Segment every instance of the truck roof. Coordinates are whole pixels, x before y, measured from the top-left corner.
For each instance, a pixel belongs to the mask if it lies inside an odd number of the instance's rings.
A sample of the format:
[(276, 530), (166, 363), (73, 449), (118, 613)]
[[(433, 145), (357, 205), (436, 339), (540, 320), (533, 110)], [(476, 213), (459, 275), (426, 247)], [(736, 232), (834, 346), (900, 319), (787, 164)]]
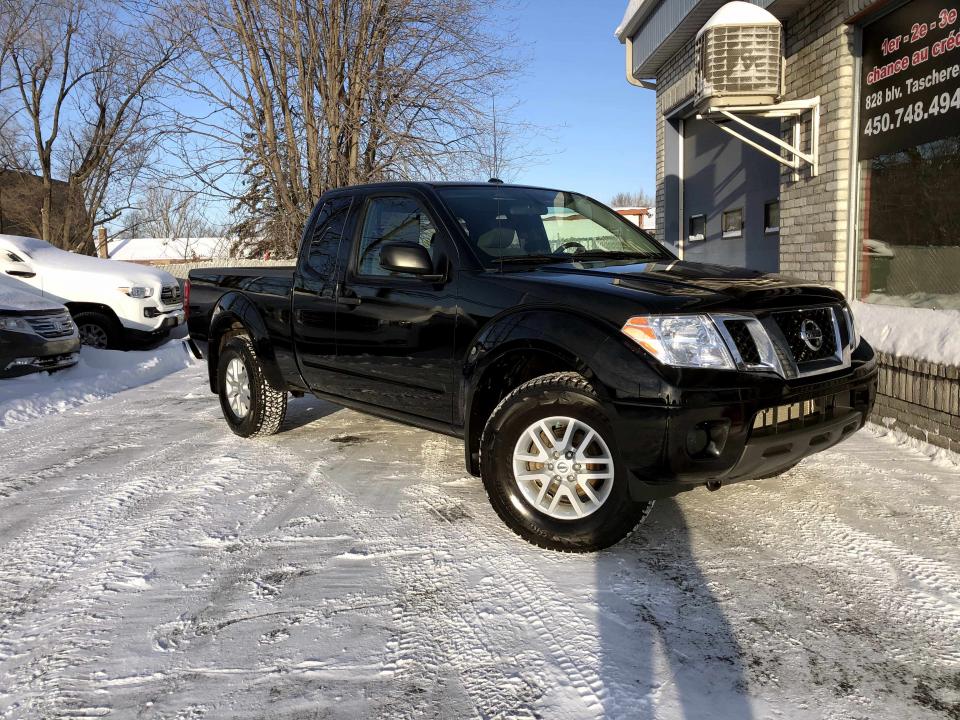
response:
[(358, 189), (369, 190), (415, 188), (423, 189), (445, 187), (487, 187), (494, 186), (504, 188), (514, 188), (540, 190), (546, 190), (552, 192), (561, 192), (558, 188), (509, 183), (495, 183), (479, 181), (384, 181), (386, 182), (358, 184), (331, 189), (327, 193), (345, 192)]

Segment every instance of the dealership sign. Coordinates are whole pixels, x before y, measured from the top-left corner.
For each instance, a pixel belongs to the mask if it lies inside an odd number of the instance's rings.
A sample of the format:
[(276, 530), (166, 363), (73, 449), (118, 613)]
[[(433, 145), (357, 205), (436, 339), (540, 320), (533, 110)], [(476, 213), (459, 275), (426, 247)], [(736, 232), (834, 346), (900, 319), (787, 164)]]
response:
[(913, 0), (903, 7), (864, 27), (860, 92), (859, 158), (864, 159), (900, 150), (960, 133), (960, 20), (957, 0)]

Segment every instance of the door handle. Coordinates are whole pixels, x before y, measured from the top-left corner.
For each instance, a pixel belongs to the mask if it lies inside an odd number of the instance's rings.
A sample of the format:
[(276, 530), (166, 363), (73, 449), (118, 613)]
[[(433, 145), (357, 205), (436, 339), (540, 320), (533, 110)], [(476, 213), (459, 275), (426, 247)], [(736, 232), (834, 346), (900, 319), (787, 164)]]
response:
[(345, 287), (341, 284), (338, 284), (337, 289), (337, 302), (342, 305), (355, 306), (361, 304), (362, 298), (358, 296), (351, 290)]

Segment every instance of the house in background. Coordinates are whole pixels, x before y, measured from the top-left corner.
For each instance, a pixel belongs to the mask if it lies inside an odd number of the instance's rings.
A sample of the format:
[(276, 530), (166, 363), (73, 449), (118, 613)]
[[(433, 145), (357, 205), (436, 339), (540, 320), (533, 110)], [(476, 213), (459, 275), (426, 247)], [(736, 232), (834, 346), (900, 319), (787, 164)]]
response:
[(231, 245), (236, 239), (228, 237), (203, 237), (201, 238), (117, 238), (108, 241), (108, 256), (113, 259), (150, 265), (161, 265), (175, 263), (203, 261), (229, 258)]
[[(43, 204), (43, 191), (42, 178), (31, 174), (10, 170), (0, 170), (0, 234), (6, 234), (40, 238), (42, 234), (41, 211)], [(52, 238), (55, 245), (72, 250), (87, 239), (76, 236), (76, 229), (87, 226), (87, 211), (78, 193), (68, 202), (69, 186), (65, 181), (53, 180), (53, 205), (51, 215)], [(63, 242), (65, 215), (70, 202), (73, 228), (69, 242)]]
[(632, 206), (628, 207), (617, 207), (613, 208), (616, 212), (635, 225), (652, 233), (656, 231), (655, 212), (653, 208), (637, 206)]

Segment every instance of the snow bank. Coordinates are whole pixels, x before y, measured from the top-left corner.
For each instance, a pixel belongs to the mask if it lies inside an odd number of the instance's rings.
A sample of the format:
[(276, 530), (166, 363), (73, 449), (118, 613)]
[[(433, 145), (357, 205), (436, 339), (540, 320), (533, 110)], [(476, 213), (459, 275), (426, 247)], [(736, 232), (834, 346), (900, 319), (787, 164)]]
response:
[(58, 413), (83, 404), (98, 401), (123, 390), (147, 384), (189, 366), (195, 362), (184, 340), (172, 340), (152, 350), (124, 352), (83, 347), (78, 365), (56, 373), (39, 373), (16, 378), (0, 380), (0, 429), (54, 413)]
[(909, 435), (901, 429), (894, 427), (895, 418), (884, 417), (881, 424), (868, 421), (866, 428), (873, 435), (883, 441), (899, 448), (908, 448), (923, 455), (939, 466), (947, 468), (960, 468), (960, 454), (940, 447), (924, 440)]
[(851, 305), (860, 332), (876, 350), (893, 355), (911, 357), (921, 360), (949, 365), (960, 365), (960, 311), (887, 306), (853, 301)]

